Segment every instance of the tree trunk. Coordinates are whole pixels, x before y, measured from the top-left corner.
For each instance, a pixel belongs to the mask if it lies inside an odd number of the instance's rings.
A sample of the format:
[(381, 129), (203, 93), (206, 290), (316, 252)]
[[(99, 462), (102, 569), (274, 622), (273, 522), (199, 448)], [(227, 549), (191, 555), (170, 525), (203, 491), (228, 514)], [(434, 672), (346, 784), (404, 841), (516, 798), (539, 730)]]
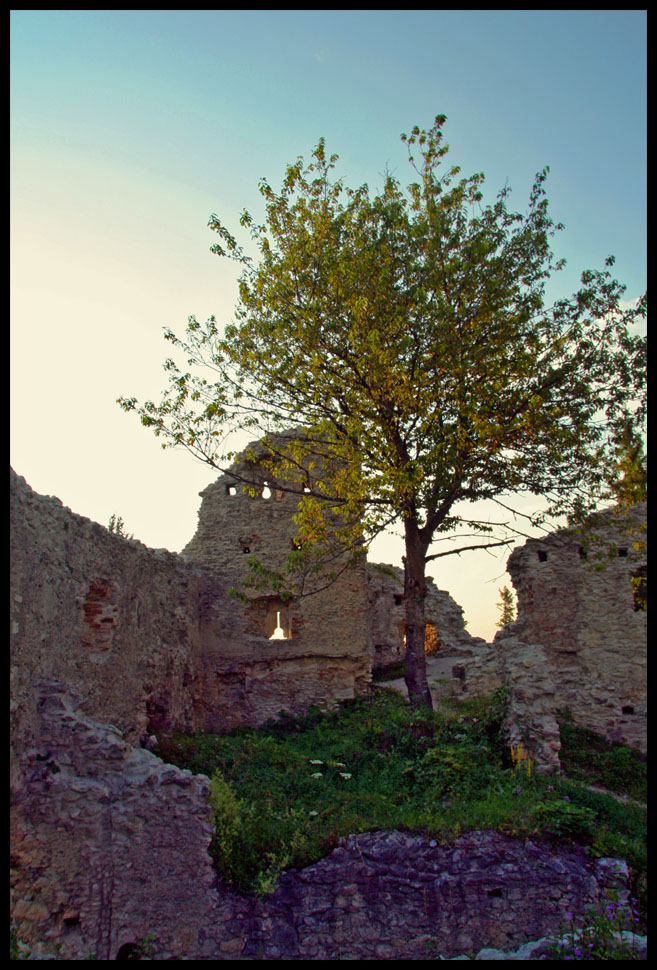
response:
[(434, 708), (426, 677), (425, 642), (425, 602), (427, 591), (425, 576), (425, 557), (428, 545), (420, 538), (418, 525), (410, 518), (405, 521), (405, 543), (406, 547), (404, 592), (406, 625), (405, 676), (410, 704), (415, 708)]

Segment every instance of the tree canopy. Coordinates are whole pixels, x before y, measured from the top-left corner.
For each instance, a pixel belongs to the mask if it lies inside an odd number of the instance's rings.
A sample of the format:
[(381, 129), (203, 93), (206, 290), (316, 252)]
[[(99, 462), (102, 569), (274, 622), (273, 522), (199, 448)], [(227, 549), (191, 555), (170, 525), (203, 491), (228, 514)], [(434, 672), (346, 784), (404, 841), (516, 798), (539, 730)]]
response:
[[(445, 165), (444, 116), (439, 115), (431, 128), (402, 135), (416, 178), (405, 189), (388, 173), (379, 192), (348, 188), (333, 174), (338, 158), (320, 140), (307, 165), (301, 157), (287, 168), (280, 192), (261, 180), (266, 217), (261, 225), (245, 210), (239, 220), (260, 255), (254, 262), (216, 214), (209, 219), (220, 240), (212, 250), (242, 266), (234, 319), (222, 326), (212, 317), (202, 324), (190, 316), (184, 340), (167, 330), (166, 338), (186, 355), (189, 370), (168, 359), (169, 386), (160, 404), (118, 399), (170, 446), (181, 446), (222, 471), (235, 454), (225, 446), (227, 432), (240, 430), (276, 441), (276, 472), (284, 479), (286, 469), (307, 467), (312, 454), (331, 459), (316, 467), (312, 493), (301, 496), (300, 541), (312, 545), (328, 512), (341, 511), (342, 541), (370, 540), (394, 521), (402, 524), (405, 536), (407, 685), (414, 704), (431, 704), (424, 669), (424, 603), (426, 562), (454, 552), (509, 543), (509, 532), (463, 513), (464, 504), (491, 498), (506, 510), (513, 494), (530, 493), (548, 503), (534, 521), (561, 515), (579, 516), (613, 498), (612, 469), (619, 467), (619, 443), (638, 433), (645, 420), (645, 339), (632, 328), (646, 313), (646, 296), (630, 307), (623, 304), (624, 287), (612, 276), (613, 256), (601, 270), (584, 270), (577, 293), (548, 303), (545, 285), (564, 265), (552, 253), (551, 239), (563, 226), (550, 219), (545, 187), (549, 168), (537, 173), (525, 213), (510, 211), (506, 185), (492, 203), (484, 204), (482, 173), (461, 179), (459, 167)], [(445, 552), (429, 551), (433, 543), (463, 527), (474, 542)], [(304, 435), (288, 440), (283, 455), (276, 433), (302, 424)]]

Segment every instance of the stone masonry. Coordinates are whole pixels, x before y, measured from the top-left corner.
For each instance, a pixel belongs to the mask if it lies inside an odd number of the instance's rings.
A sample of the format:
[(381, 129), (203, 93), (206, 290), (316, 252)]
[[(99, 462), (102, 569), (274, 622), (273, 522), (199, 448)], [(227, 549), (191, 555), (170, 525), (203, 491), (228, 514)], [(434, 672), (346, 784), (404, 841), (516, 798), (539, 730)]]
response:
[(444, 847), (425, 837), (399, 832), (369, 832), (341, 839), (330, 854), (308, 868), (284, 872), (272, 896), (261, 899), (233, 892), (215, 876), (208, 850), (212, 835), (207, 778), (167, 765), (146, 750), (129, 745), (115, 726), (99, 723), (79, 712), (80, 699), (60, 683), (44, 681), (39, 692), (40, 727), (12, 813), (12, 913), (18, 936), (35, 953), (70, 959), (124, 959), (151, 936), (155, 959), (231, 960), (236, 959), (425, 959), (440, 952), (446, 958), (492, 946), (508, 950), (558, 931), (568, 912), (582, 914), (612, 887), (627, 900), (627, 866), (614, 859), (591, 860), (580, 847), (554, 847), (487, 832), (472, 832)]
[(585, 532), (578, 536), (560, 532), (527, 542), (512, 553), (507, 566), (518, 595), (518, 620), (499, 635), (496, 644), (502, 647), (505, 637), (541, 646), (554, 689), (553, 708), (569, 708), (576, 722), (614, 741), (645, 750), (647, 742), (646, 716), (647, 712), (647, 613), (645, 609), (646, 554), (646, 503), (640, 503), (626, 515), (613, 508), (592, 517)]
[[(197, 532), (182, 552), (182, 557), (216, 574), (224, 584), (244, 591), (250, 600), (244, 609), (249, 633), (269, 644), (270, 666), (260, 675), (272, 682), (272, 691), (281, 680), (288, 680), (287, 693), (299, 692), (296, 708), (314, 703), (327, 704), (365, 690), (371, 679), (371, 643), (364, 555), (350, 562), (345, 555), (336, 554), (330, 564), (333, 581), (328, 568), (309, 573), (296, 583), (298, 595), (286, 599), (267, 578), (260, 589), (245, 587), (251, 559), (270, 572), (282, 571), (296, 547), (297, 526), (294, 521), (300, 499), (314, 488), (317, 470), (292, 478), (289, 471), (281, 482), (257, 460), (264, 449), (252, 446), (249, 461), (244, 453), (227, 472), (203, 490)], [(278, 639), (269, 640), (278, 628)], [(314, 694), (311, 699), (309, 687), (312, 683)]]
[[(367, 583), (374, 668), (384, 668), (404, 659), (405, 641), (404, 578), (403, 569), (387, 564), (367, 564)], [(427, 577), (428, 592), (425, 602), (426, 633), (425, 650), (430, 657), (441, 651), (448, 653), (455, 649), (481, 646), (486, 642), (469, 634), (466, 629), (462, 610), (448, 592), (438, 589), (431, 577)]]
[[(37, 495), (11, 470), (11, 682), (12, 914), (21, 939), (70, 958), (120, 959), (151, 932), (158, 938), (159, 958), (423, 958), (432, 937), (446, 956), (490, 944), (507, 948), (544, 935), (569, 910), (597, 897), (611, 870), (573, 855), (474, 832), (451, 851), (400, 833), (376, 833), (345, 839), (331, 856), (301, 873), (286, 873), (270, 900), (255, 900), (233, 894), (216, 880), (208, 851), (211, 835), (207, 779), (165, 765), (146, 749), (159, 729), (215, 731), (262, 723), (284, 711), (298, 713), (354, 695), (368, 687), (373, 665), (384, 666), (399, 657), (404, 636), (400, 569), (335, 559), (336, 583), (315, 596), (286, 599), (273, 587), (251, 590), (246, 603), (228, 592), (242, 582), (250, 555), (272, 570), (281, 568), (297, 532), (291, 520), (299, 496), (267, 478), (262, 467), (262, 487), (249, 494), (234, 475), (221, 478), (204, 491), (197, 534), (180, 556), (125, 539), (66, 509), (58, 499)], [(488, 644), (469, 635), (453, 600), (431, 584), (427, 604), (428, 673), (434, 697), (484, 694), (504, 683), (509, 695), (509, 739), (526, 743), (541, 770), (559, 770), (557, 709), (568, 706), (579, 723), (645, 750), (645, 548), (627, 539), (611, 510), (599, 516), (588, 539), (558, 534), (530, 542), (513, 553), (508, 565), (518, 594), (518, 619)], [(645, 505), (632, 511), (637, 534), (644, 541)], [(605, 570), (596, 569), (598, 549), (612, 550)]]

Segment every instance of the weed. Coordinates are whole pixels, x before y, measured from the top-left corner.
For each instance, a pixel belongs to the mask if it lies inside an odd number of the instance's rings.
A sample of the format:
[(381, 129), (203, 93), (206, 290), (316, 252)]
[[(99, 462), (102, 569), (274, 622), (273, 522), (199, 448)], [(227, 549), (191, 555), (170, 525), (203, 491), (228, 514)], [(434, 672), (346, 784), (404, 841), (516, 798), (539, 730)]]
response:
[(589, 911), (584, 919), (577, 920), (573, 913), (569, 913), (570, 924), (551, 940), (550, 947), (553, 959), (560, 960), (636, 960), (640, 957), (637, 948), (633, 946), (634, 932), (639, 921), (636, 898), (632, 900), (631, 909), (618, 902), (617, 894), (609, 889), (605, 899)]

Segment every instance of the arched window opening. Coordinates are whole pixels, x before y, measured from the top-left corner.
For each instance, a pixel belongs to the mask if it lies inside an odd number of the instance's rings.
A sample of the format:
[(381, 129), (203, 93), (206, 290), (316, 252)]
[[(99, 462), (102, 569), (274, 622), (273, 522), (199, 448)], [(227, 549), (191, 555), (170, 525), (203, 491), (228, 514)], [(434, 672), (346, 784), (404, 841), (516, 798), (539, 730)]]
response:
[(124, 943), (119, 949), (116, 956), (116, 960), (142, 960), (144, 957), (144, 953), (141, 947), (138, 943)]
[(267, 481), (265, 481), (263, 487), (261, 494), (261, 497), (266, 500), (272, 498), (272, 492), (269, 486)]

